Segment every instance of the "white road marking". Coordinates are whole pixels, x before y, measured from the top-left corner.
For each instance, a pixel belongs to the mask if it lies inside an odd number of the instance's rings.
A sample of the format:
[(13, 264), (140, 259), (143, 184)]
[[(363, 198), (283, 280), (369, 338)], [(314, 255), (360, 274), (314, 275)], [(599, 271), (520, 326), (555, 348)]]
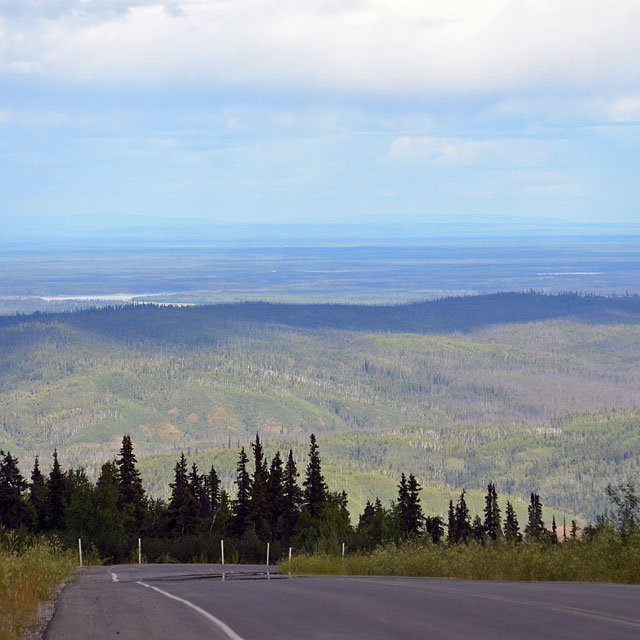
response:
[(112, 580), (113, 582), (117, 582), (119, 581), (116, 573), (112, 572), (111, 573)]
[(231, 640), (242, 640), (244, 639), (240, 636), (222, 621), (198, 606), (187, 600), (171, 594), (156, 587), (147, 584), (141, 581), (136, 582), (145, 587), (150, 588), (164, 595), (169, 598), (180, 602), (191, 608), (199, 613), (218, 627)]

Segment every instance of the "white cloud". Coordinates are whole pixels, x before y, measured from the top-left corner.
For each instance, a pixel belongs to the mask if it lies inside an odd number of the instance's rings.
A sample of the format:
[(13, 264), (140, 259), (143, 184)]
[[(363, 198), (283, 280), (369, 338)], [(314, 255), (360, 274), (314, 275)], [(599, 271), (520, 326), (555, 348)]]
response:
[(462, 140), (452, 140), (431, 136), (412, 137), (408, 136), (400, 136), (392, 142), (387, 155), (388, 159), (395, 161), (427, 161), (445, 165), (461, 165), (466, 166), (476, 164), (483, 152), (491, 148), (495, 144), (490, 141)]
[(613, 101), (609, 109), (609, 121), (616, 123), (640, 123), (640, 96), (633, 96), (624, 97)]
[(384, 160), (395, 162), (426, 162), (439, 165), (458, 166), (468, 166), (477, 165), (514, 168), (544, 166), (557, 148), (561, 148), (563, 142), (528, 139), (499, 139), (491, 140), (455, 139), (433, 136), (400, 136), (392, 142)]
[(636, 35), (640, 17), (640, 3), (635, 0), (617, 0), (614, 8), (598, 0), (484, 0), (346, 0), (186, 0), (178, 2), (107, 0), (20, 0), (0, 3), (0, 69), (16, 73), (39, 73), (71, 81), (105, 83), (186, 83), (279, 89), (369, 92), (385, 95), (428, 95), (513, 91), (592, 91), (638, 87), (640, 80), (640, 40)]

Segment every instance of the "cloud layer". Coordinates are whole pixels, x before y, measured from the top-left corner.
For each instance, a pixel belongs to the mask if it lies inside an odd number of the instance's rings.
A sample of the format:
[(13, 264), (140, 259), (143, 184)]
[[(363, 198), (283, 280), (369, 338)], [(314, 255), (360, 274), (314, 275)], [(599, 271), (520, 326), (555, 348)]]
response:
[(188, 0), (162, 3), (145, 0), (6, 0), (0, 4), (0, 70), (5, 73), (36, 74), (82, 83), (148, 84), (187, 84), (268, 90), (367, 92), (387, 97), (420, 96), (430, 97), (483, 92), (624, 92), (640, 81), (640, 40), (637, 36), (640, 6), (636, 0), (617, 0), (612, 6), (597, 0), (530, 1), (488, 0), (481, 2), (457, 0), (305, 0)]

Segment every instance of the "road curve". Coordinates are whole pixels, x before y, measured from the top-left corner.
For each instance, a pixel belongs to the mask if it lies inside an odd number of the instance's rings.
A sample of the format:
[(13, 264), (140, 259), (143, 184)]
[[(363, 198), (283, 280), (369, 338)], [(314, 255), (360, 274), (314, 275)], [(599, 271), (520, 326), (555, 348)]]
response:
[(539, 639), (584, 640), (590, 638), (623, 640), (640, 638), (640, 586), (590, 584), (478, 582), (431, 579), (332, 577), (291, 577), (274, 575), (261, 566), (233, 565), (122, 565), (86, 568), (60, 594), (54, 616), (45, 633), (45, 640), (102, 639), (152, 639), (291, 640), (379, 640), (516, 639)]

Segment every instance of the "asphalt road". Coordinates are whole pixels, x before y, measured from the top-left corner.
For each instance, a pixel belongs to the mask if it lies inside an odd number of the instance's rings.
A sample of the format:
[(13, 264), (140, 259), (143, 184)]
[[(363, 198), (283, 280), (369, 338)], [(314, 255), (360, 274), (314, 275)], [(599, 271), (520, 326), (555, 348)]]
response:
[(628, 639), (640, 639), (640, 586), (555, 583), (472, 582), (434, 579), (325, 577), (293, 577), (265, 574), (265, 567), (242, 565), (120, 565), (84, 569), (61, 593), (54, 616), (45, 633), (46, 640), (100, 639), (105, 638), (187, 640), (205, 638), (228, 640), (290, 640), (485, 639)]

